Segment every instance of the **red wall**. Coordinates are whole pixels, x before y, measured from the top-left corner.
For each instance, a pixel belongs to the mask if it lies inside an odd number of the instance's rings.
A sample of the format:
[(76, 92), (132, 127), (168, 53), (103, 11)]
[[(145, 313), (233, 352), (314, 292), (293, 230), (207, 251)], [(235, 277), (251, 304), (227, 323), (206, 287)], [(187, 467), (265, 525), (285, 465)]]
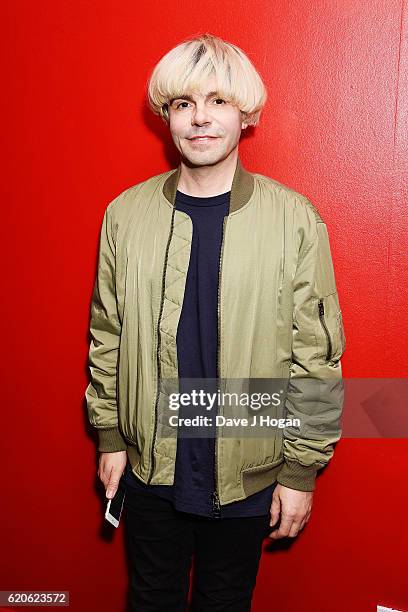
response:
[[(10, 0), (2, 2), (3, 85), (2, 104), (3, 300), (3, 456), (1, 520), (2, 565), (0, 589), (70, 590), (72, 610), (122, 610), (126, 579), (122, 529), (112, 532), (103, 525), (104, 495), (96, 476), (95, 436), (87, 424), (83, 396), (87, 380), (89, 306), (94, 276), (100, 223), (108, 202), (124, 189), (148, 177), (175, 167), (178, 161), (164, 125), (143, 106), (146, 77), (161, 55), (187, 36), (207, 31), (238, 44), (248, 53), (264, 78), (270, 95), (259, 126), (240, 145), (241, 158), (248, 169), (268, 175), (306, 194), (316, 205), (328, 224), (347, 338), (343, 369), (346, 377), (404, 377), (407, 373), (407, 130), (408, 13), (403, 0), (249, 0), (160, 3), (156, 1), (38, 1)], [(408, 610), (408, 595), (404, 587), (408, 546), (406, 477), (408, 464), (406, 439), (341, 439), (330, 467), (318, 479), (311, 519), (302, 533), (288, 546), (266, 542), (252, 610), (351, 612), (374, 610), (377, 603)]]

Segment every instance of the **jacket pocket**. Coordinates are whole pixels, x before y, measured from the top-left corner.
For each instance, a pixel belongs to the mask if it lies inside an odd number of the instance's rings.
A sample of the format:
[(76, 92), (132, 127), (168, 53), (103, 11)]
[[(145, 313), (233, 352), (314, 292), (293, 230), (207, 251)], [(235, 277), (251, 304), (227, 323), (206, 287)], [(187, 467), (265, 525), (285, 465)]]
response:
[(339, 304), (337, 291), (332, 294), (317, 298), (316, 305), (316, 336), (318, 355), (321, 362), (337, 362), (341, 357), (345, 349), (345, 336), (342, 316)]
[(342, 317), (336, 284), (328, 234), (326, 224), (318, 221), (317, 226), (318, 245), (317, 262), (315, 285), (315, 332), (317, 347), (317, 354), (321, 365), (328, 363), (335, 363), (339, 361), (345, 349), (345, 337)]

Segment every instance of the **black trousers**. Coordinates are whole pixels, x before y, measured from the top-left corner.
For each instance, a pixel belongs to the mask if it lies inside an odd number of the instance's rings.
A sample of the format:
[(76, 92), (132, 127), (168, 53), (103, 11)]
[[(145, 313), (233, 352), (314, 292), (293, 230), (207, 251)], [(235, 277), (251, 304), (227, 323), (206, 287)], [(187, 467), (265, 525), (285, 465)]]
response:
[[(150, 492), (127, 487), (123, 510), (127, 560), (129, 571), (128, 612), (205, 612), (209, 611), (226, 612), (249, 612), (261, 555), (263, 541), (270, 531), (270, 514), (256, 517), (213, 519), (175, 510), (170, 502)], [(191, 607), (188, 607), (188, 600), (191, 566), (193, 570)]]

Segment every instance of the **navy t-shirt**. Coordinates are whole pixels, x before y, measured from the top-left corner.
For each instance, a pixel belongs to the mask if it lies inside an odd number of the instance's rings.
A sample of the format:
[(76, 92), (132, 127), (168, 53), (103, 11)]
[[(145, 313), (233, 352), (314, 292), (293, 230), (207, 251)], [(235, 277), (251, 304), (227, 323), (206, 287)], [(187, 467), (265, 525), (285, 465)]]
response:
[[(217, 310), (218, 300), (218, 280), (223, 221), (229, 210), (230, 192), (210, 197), (197, 197), (185, 194), (177, 190), (175, 204), (176, 208), (188, 214), (192, 220), (193, 232), (189, 266), (187, 276), (183, 304), (176, 336), (179, 379), (188, 378), (217, 378), (218, 316)], [(177, 510), (209, 517), (213, 517), (212, 494), (215, 489), (215, 436), (193, 437), (178, 436), (174, 481), (174, 485), (147, 485), (139, 480), (132, 472), (128, 460), (123, 478), (128, 486), (141, 487), (171, 501)], [(245, 517), (269, 514), (275, 483), (243, 500), (221, 506), (220, 517)], [(180, 408), (178, 416), (192, 416), (187, 412)], [(212, 410), (209, 415), (216, 418)], [(179, 426), (179, 433), (183, 429)]]

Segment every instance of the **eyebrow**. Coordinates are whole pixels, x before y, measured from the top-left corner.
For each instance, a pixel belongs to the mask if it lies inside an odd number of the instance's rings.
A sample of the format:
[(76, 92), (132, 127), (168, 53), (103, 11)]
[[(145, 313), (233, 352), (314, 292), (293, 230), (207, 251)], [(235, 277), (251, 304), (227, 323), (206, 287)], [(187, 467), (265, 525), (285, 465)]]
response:
[[(187, 100), (193, 102), (195, 102), (194, 101), (193, 97), (187, 94), (185, 95), (179, 96), (171, 99), (169, 103), (171, 104), (176, 100)], [(212, 91), (208, 93), (207, 92), (206, 98), (208, 98), (216, 94), (220, 94), (219, 93), (218, 91)]]

